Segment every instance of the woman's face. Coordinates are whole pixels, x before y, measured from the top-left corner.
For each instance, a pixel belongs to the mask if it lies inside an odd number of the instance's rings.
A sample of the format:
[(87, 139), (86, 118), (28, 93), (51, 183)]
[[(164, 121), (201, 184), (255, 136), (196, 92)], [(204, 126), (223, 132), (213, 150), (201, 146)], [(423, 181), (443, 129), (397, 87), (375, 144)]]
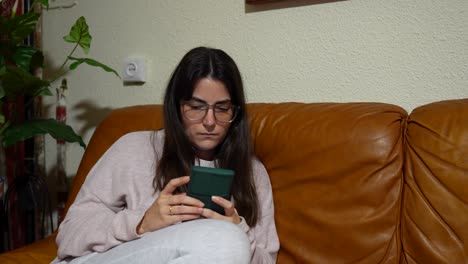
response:
[[(216, 114), (220, 120), (230, 103), (231, 99), (227, 89), (222, 82), (208, 78), (203, 78), (196, 83), (191, 100), (187, 103), (181, 105), (181, 113), (186, 134), (196, 150), (199, 158), (207, 160), (212, 160), (216, 148), (225, 138), (230, 127), (230, 123), (217, 121), (215, 117), (215, 111), (220, 112)], [(209, 107), (204, 117), (199, 120), (195, 120), (187, 118), (193, 113), (196, 113), (197, 109), (205, 108), (207, 105), (214, 106), (219, 110)], [(204, 111), (199, 111), (202, 116)], [(187, 112), (189, 110), (192, 112)]]

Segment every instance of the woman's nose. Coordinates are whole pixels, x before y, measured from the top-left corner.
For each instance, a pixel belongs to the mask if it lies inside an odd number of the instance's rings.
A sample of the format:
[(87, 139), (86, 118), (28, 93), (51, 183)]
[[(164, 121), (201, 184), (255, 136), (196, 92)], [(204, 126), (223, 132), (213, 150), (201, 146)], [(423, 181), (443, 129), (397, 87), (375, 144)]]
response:
[(203, 124), (206, 126), (213, 126), (215, 123), (216, 122), (213, 109), (211, 108), (209, 108), (203, 120)]

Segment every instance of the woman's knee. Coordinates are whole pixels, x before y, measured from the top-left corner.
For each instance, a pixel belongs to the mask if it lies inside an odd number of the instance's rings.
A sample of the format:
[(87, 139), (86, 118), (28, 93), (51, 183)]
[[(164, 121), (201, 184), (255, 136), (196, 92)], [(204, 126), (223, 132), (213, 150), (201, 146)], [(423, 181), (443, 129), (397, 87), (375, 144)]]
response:
[(188, 232), (191, 236), (192, 245), (195, 249), (199, 250), (199, 254), (208, 255), (212, 255), (213, 260), (223, 260), (219, 263), (228, 263), (227, 260), (232, 259), (234, 263), (249, 263), (251, 254), (250, 247), (250, 242), (244, 231), (234, 224), (220, 220), (205, 219), (193, 221), (193, 232)]
[(192, 263), (249, 263), (251, 255), (249, 239), (243, 230), (234, 224), (222, 220), (204, 219), (199, 219), (174, 225), (148, 234), (136, 242), (136, 250), (144, 251), (148, 253), (152, 251), (157, 252), (161, 250), (175, 252), (175, 263), (185, 263), (182, 261), (192, 261)]

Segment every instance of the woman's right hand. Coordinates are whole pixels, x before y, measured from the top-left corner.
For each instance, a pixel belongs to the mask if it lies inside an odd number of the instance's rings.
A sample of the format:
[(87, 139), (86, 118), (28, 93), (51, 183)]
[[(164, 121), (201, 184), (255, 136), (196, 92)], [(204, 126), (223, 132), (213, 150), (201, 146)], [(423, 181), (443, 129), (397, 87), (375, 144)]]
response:
[(137, 227), (137, 233), (142, 234), (148, 232), (154, 231), (181, 221), (186, 221), (200, 218), (203, 211), (204, 204), (197, 199), (190, 197), (185, 193), (173, 194), (177, 187), (187, 184), (190, 180), (190, 176), (182, 176), (184, 177), (175, 178), (170, 181), (160, 193), (159, 197), (156, 200), (147, 210), (142, 220)]

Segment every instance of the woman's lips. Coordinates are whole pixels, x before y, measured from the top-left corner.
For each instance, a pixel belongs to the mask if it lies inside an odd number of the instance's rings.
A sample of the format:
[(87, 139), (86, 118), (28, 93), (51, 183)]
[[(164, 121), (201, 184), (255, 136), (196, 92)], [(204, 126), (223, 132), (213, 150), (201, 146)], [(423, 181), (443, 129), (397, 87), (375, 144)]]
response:
[(211, 137), (215, 137), (218, 135), (215, 133), (200, 133), (198, 134), (202, 137), (206, 137), (211, 138)]

